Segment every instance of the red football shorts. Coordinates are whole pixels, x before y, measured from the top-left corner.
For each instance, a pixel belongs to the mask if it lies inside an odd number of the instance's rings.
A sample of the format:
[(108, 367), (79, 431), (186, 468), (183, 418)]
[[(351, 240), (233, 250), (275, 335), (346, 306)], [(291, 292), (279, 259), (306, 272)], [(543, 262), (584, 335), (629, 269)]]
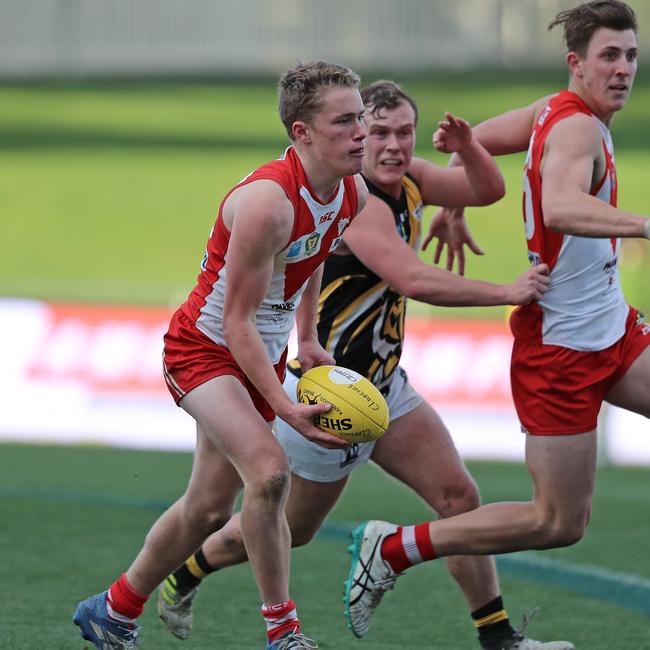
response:
[(595, 429), (599, 412), (607, 391), (622, 378), (635, 360), (650, 344), (650, 328), (635, 309), (630, 308), (624, 336), (606, 350), (592, 352), (581, 352), (558, 346), (515, 340), (511, 363), (511, 380), (513, 399), (523, 429), (531, 435), (560, 435), (584, 433)]
[[(163, 367), (164, 376), (167, 386), (177, 405), (187, 393), (198, 386), (215, 377), (225, 375), (236, 377), (246, 389), (250, 396), (256, 409), (267, 422), (274, 421), (276, 414), (238, 365), (228, 348), (215, 343), (197, 329), (183, 311), (178, 309), (172, 318), (168, 331), (164, 336)], [(279, 380), (283, 383), (287, 353), (286, 348), (281, 359), (274, 367)]]

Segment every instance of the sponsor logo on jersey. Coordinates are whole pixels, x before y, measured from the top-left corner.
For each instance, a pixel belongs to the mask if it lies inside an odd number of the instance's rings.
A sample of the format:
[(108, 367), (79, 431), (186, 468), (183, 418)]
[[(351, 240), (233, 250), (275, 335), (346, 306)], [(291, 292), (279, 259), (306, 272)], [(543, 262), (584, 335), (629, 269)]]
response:
[(533, 265), (537, 265), (541, 264), (541, 258), (540, 254), (532, 251), (528, 251), (528, 258), (529, 262)]
[(346, 217), (339, 220), (338, 225), (337, 223), (339, 237), (340, 237), (345, 229), (346, 229), (350, 222), (350, 219)]
[(290, 259), (296, 257), (300, 254), (302, 247), (302, 240), (297, 240), (290, 245), (285, 258)]
[(332, 252), (337, 248), (340, 243), (342, 239), (342, 237), (338, 237), (334, 239), (333, 240), (331, 244), (329, 250), (330, 254)]
[(334, 217), (336, 213), (335, 211), (329, 211), (321, 216), (319, 220), (319, 224), (322, 224), (326, 222), (331, 221)]
[(302, 259), (313, 256), (315, 254), (319, 251), (319, 246), (318, 246), (321, 235), (316, 231), (295, 240), (289, 247), (285, 255), (285, 259), (296, 262)]
[(615, 257), (615, 258), (611, 260), (604, 265), (602, 270), (605, 271), (610, 271), (616, 268), (618, 263), (618, 257)]
[(287, 312), (294, 311), (295, 307), (295, 303), (291, 301), (280, 303), (273, 304), (271, 307), (275, 310)]
[(317, 249), (318, 243), (320, 239), (321, 233), (315, 232), (306, 237), (305, 244), (305, 250), (307, 254), (313, 254)]

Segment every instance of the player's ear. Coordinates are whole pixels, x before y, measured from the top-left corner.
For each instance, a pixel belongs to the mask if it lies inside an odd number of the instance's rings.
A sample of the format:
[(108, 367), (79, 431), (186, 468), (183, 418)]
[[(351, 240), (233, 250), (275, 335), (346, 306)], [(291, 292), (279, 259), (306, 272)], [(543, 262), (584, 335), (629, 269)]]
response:
[(302, 121), (296, 121), (292, 124), (292, 128), (291, 128), (294, 141), (304, 143), (311, 143), (311, 134), (308, 126), (306, 122)]
[(582, 64), (580, 56), (575, 52), (569, 52), (566, 56), (566, 60), (570, 73), (577, 76), (582, 76)]

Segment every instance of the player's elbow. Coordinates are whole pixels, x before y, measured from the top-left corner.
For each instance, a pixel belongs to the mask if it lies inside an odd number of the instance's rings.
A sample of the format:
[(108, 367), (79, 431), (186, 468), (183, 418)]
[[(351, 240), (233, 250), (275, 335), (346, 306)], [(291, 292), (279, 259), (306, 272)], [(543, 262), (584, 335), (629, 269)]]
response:
[(495, 203), (505, 196), (506, 188), (504, 178), (500, 174), (492, 180), (489, 184), (480, 194), (478, 198), (478, 205), (489, 205)]
[(562, 232), (566, 226), (568, 210), (566, 208), (566, 202), (559, 197), (555, 197), (548, 200), (544, 200), (542, 203), (542, 209), (544, 225), (551, 230)]
[(241, 334), (242, 330), (242, 323), (241, 319), (237, 318), (233, 315), (226, 312), (223, 318), (223, 335), (227, 346), (231, 347), (233, 340), (236, 340), (238, 334)]

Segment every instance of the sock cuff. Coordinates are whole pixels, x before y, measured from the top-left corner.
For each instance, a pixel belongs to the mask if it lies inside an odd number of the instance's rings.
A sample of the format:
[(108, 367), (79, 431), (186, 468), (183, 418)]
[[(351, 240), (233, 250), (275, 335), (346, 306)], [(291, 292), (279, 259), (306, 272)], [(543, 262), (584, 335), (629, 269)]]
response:
[(498, 612), (504, 609), (504, 605), (503, 601), (502, 596), (499, 595), (485, 605), (472, 612), (471, 616), (474, 620), (478, 620), (483, 618), (487, 616)]
[(279, 619), (296, 610), (295, 602), (290, 598), (287, 602), (269, 605), (263, 604), (261, 610), (263, 616), (268, 619)]
[(185, 564), (189, 572), (196, 578), (201, 580), (211, 573), (215, 570), (207, 561), (203, 552), (202, 549), (200, 549), (186, 560)]
[(504, 621), (508, 621), (509, 618), (507, 613), (504, 609), (500, 611), (486, 616), (480, 619), (475, 619), (474, 622), (475, 627), (478, 629), (482, 627), (495, 624)]
[(141, 615), (149, 596), (138, 591), (130, 584), (124, 572), (117, 581), (112, 584), (107, 593), (107, 604), (110, 610), (128, 619), (134, 619)]
[(134, 599), (141, 600), (145, 602), (149, 599), (149, 595), (143, 593), (137, 590), (128, 580), (126, 572), (120, 576), (120, 578), (118, 581), (120, 588), (124, 590), (128, 595), (130, 597)]

